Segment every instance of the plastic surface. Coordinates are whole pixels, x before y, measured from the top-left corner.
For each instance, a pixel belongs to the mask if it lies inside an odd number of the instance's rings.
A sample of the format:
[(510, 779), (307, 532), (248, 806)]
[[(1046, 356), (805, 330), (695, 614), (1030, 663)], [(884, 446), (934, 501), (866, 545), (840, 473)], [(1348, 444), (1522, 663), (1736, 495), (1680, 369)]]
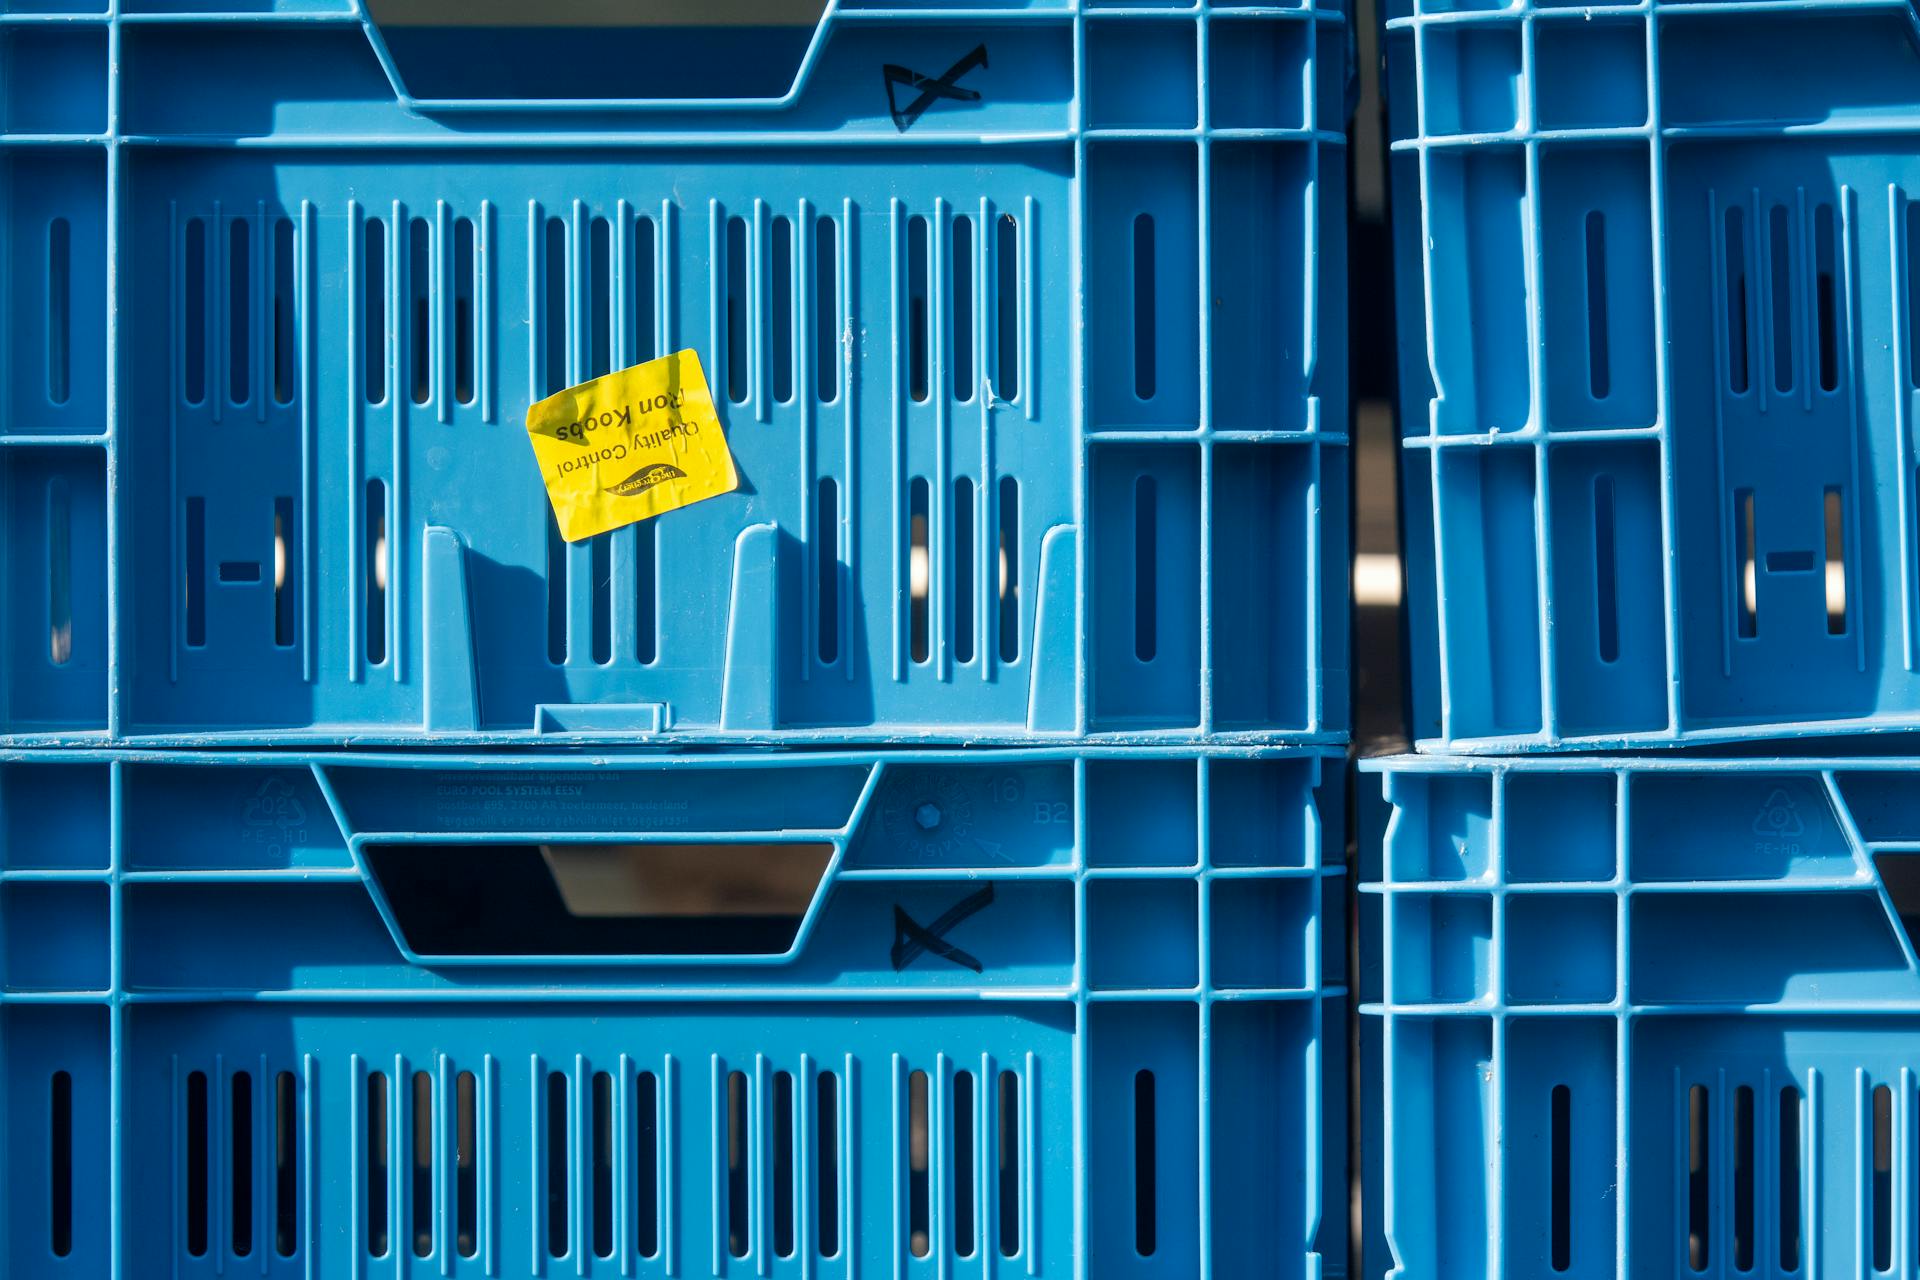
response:
[(1415, 1280), (1492, 1274), (1578, 1277), (1902, 1275), (1913, 1269), (1920, 1057), (1920, 759), (1720, 760), (1565, 758), (1490, 761), (1409, 757), (1377, 764), (1392, 808), (1383, 843), (1363, 848), (1361, 918), (1363, 1044), (1377, 1091), (1367, 1102), (1370, 1161), (1366, 1275)]
[[(7, 379), (0, 424), (10, 642), (0, 674), (0, 728), (16, 741), (373, 742), (607, 739), (782, 741), (1256, 737), (1337, 742), (1348, 727), (1344, 135), (1349, 30), (1341, 7), (1107, 12), (1052, 3), (888, 9), (845, 3), (746, 27), (688, 25), (701, 6), (511, 5), (382, 0), (375, 12), (296, 0), (190, 15), (138, 0), (109, 13), (2, 16)], [(522, 424), (529, 401), (603, 371), (684, 347), (700, 353), (743, 478), (739, 491), (578, 545), (558, 542)]]
[[(0, 1113), (5, 1115), (0, 1254), (9, 1277), (465, 1275), (1315, 1277), (1346, 1272), (1343, 760), (1303, 750), (1015, 752), (615, 756), (14, 753), (0, 757)], [(665, 889), (647, 866), (679, 868)]]
[(1920, 169), (1904, 137), (1920, 120), (1920, 52), (1909, 7), (1826, 2), (1509, 7), (1394, 0), (1386, 34), (1398, 283), (1404, 503), (1417, 739), (1480, 752), (1734, 739), (1920, 726), (1920, 579), (1914, 411), (1920, 380), (1920, 260), (1915, 257)]

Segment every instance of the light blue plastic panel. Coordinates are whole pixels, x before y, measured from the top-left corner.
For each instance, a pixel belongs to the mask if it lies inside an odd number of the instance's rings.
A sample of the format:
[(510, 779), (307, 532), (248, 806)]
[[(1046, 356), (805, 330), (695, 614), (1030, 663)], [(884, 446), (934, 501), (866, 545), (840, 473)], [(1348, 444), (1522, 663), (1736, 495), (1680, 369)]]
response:
[(1397, 3), (1386, 26), (1399, 288), (1404, 496), (1417, 739), (1479, 752), (1638, 745), (1898, 728), (1920, 724), (1920, 650), (1916, 650), (1914, 317), (1920, 274), (1912, 265), (1911, 195), (1920, 179), (1907, 139), (1920, 122), (1920, 37), (1909, 9), (1823, 2), (1627, 7)]
[[(576, 0), (521, 12), (395, 0), (359, 8), (296, 0), (191, 14), (142, 0), (106, 12), (0, 14), (8, 68), (0, 135), (9, 325), (0, 455), (11, 642), (0, 678), (0, 730), (33, 743), (130, 739), (225, 744), (533, 740), (1072, 740), (1089, 736), (1340, 741), (1348, 723), (1344, 103), (1349, 33), (1343, 8), (1147, 9), (762, 4), (750, 25), (617, 20)], [(687, 347), (700, 354), (742, 479), (739, 491), (574, 545), (559, 541), (522, 426), (528, 402), (607, 371)]]
[(1323, 1276), (1346, 1266), (1343, 760), (1309, 750), (1098, 750), (627, 756), (12, 753), (0, 761), (0, 1110), (6, 1115), (4, 1249), (11, 1277), (468, 1275)]
[(1920, 924), (1920, 761), (1905, 759), (1403, 758), (1376, 762), (1392, 814), (1362, 883), (1362, 951), (1380, 976), (1362, 992), (1371, 1079), (1367, 1222), (1380, 1224), (1381, 1248), (1365, 1272), (1400, 1276), (1897, 1275), (1913, 1266), (1916, 1105), (1920, 1105), (1920, 986), (1914, 939)]

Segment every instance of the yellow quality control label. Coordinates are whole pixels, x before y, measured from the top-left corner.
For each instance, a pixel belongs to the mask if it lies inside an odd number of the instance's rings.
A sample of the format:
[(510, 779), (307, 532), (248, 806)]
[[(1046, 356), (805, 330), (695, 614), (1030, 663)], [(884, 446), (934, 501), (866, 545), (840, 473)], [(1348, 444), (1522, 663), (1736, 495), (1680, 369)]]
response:
[(734, 490), (739, 479), (696, 351), (684, 350), (571, 387), (530, 406), (526, 425), (562, 537), (571, 543)]

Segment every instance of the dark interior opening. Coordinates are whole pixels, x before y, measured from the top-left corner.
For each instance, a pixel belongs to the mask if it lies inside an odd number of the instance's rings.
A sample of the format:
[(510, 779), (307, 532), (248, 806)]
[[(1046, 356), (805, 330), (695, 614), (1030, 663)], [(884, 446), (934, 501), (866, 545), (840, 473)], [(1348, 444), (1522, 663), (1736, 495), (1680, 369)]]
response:
[(364, 852), (403, 936), (416, 953), (427, 956), (778, 955), (790, 949), (831, 857), (830, 844), (537, 844), (369, 845)]

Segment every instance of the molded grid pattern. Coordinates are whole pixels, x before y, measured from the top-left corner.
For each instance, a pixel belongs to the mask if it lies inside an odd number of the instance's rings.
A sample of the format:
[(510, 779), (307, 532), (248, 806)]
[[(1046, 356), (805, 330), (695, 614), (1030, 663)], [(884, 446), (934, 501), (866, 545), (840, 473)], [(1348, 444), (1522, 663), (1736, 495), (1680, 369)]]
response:
[[(1203, 754), (1137, 747), (1119, 751), (590, 759), (46, 752), (0, 760), (0, 1105), (6, 1113), (4, 1247), (12, 1276), (279, 1275), (653, 1275), (1320, 1276), (1345, 1269), (1341, 760), (1302, 751)], [(735, 957), (608, 948), (563, 962), (526, 957), (604, 922), (575, 916), (459, 964), (413, 958), (403, 923), (442, 903), (485, 923), (502, 908), (489, 888), (517, 847), (686, 844), (766, 850), (783, 842), (829, 845), (832, 856), (791, 956)], [(467, 871), (409, 887), (391, 858), (434, 857), (460, 847)], [(512, 919), (540, 918), (551, 880), (504, 902)], [(741, 922), (720, 911), (703, 921), (712, 948)]]
[[(1213, 735), (1338, 740), (1347, 726), (1343, 10), (1274, 6), (1212, 11), (1025, 5), (994, 12), (831, 5), (810, 44), (740, 56), (800, 60), (784, 98), (634, 103), (634, 81), (578, 81), (576, 102), (507, 97), (472, 110), (405, 83), (408, 69), (492, 39), (493, 91), (512, 86), (524, 31), (409, 29), (397, 46), (355, 8), (286, 2), (190, 16), (137, 2), (90, 14), (0, 14), (0, 53), (23, 72), (1, 95), (9, 375), (0, 433), (13, 637), (0, 681), (0, 728), (27, 740), (370, 741), (626, 738), (759, 740)], [(559, 543), (520, 425), (525, 404), (573, 381), (683, 346), (700, 352), (744, 480), (738, 492), (574, 546)], [(922, 108), (886, 67), (933, 78), (965, 65)]]
[(1362, 986), (1363, 1035), (1379, 1152), (1365, 1274), (1415, 1278), (1473, 1275), (1895, 1275), (1911, 1269), (1920, 1085), (1920, 974), (1912, 933), (1920, 919), (1920, 807), (1915, 801), (1920, 760), (1641, 761), (1569, 757), (1505, 762), (1408, 758), (1381, 764), (1391, 817), (1361, 884), (1362, 949), (1379, 968)]
[(1915, 580), (1914, 318), (1920, 287), (1910, 248), (1920, 173), (1904, 140), (1920, 121), (1920, 45), (1906, 8), (1814, 3), (1487, 6), (1392, 4), (1386, 38), (1399, 282), (1404, 490), (1417, 740), (1481, 751), (1729, 739), (1920, 723), (1920, 593)]

